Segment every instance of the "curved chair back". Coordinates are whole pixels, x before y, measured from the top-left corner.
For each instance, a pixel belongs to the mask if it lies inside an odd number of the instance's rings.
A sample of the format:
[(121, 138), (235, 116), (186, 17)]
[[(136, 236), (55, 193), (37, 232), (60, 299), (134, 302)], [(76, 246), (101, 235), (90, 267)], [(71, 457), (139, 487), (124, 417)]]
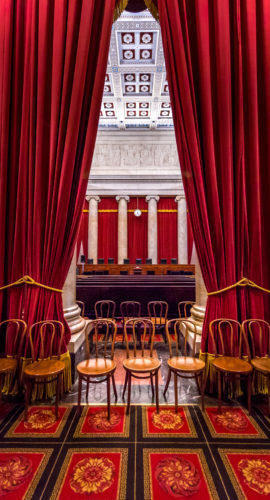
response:
[(213, 346), (214, 354), (219, 354), (225, 356), (236, 357), (241, 358), (243, 354), (248, 356), (248, 359), (250, 359), (250, 351), (248, 343), (246, 334), (240, 323), (236, 320), (224, 318), (220, 318), (212, 321), (209, 326), (210, 336)]
[(149, 318), (151, 318), (155, 325), (156, 326), (164, 324), (166, 324), (167, 320), (168, 310), (168, 303), (164, 301), (149, 301), (147, 305), (148, 314)]
[(125, 301), (120, 303), (120, 313), (122, 317), (122, 319), (136, 318), (141, 317), (141, 303), (136, 301)]
[(5, 354), (11, 356), (16, 359), (17, 359), (22, 355), (25, 338), (26, 330), (27, 330), (27, 326), (26, 322), (20, 319), (9, 319), (1, 322), (0, 325), (0, 334), (1, 336), (4, 329), (5, 333), (5, 339), (3, 345)]
[(193, 301), (180, 301), (182, 302), (178, 302), (178, 317), (187, 319), (189, 314), (190, 314), (190, 311), (191, 307), (196, 303)]
[[(124, 331), (126, 347), (127, 358), (131, 357), (130, 356), (130, 352), (133, 352), (133, 356), (137, 358), (137, 339), (139, 336), (141, 343), (141, 348), (140, 352), (139, 357), (144, 357), (146, 348), (146, 346), (151, 358), (153, 355), (153, 347), (155, 331), (155, 325), (150, 319), (146, 318), (131, 318), (125, 322), (124, 327)], [(132, 339), (133, 349), (130, 349), (127, 334), (127, 329), (132, 327)]]
[[(196, 340), (197, 332), (196, 325), (192, 322), (188, 320), (180, 318), (176, 318), (168, 321), (166, 325), (166, 334), (167, 340), (169, 347), (169, 354), (171, 359), (174, 356), (188, 356), (195, 357)], [(192, 347), (188, 342), (189, 330), (193, 332), (194, 336), (193, 337)], [(175, 338), (175, 341), (172, 341), (171, 334), (172, 327)], [(178, 340), (182, 338), (183, 342), (182, 343)]]
[[(87, 357), (90, 358), (92, 353), (92, 357), (99, 358), (101, 357), (113, 359), (114, 355), (114, 346), (116, 337), (117, 329), (117, 324), (114, 320), (103, 318), (105, 319), (99, 318), (100, 319), (93, 320), (88, 323), (85, 329), (86, 347)], [(90, 346), (89, 339), (90, 334), (92, 335), (93, 343), (94, 348), (90, 350)], [(102, 337), (102, 341), (101, 339), (100, 330), (103, 329)], [(113, 341), (109, 342), (109, 337), (112, 336), (112, 340)]]
[(44, 320), (35, 323), (30, 327), (29, 332), (29, 336), (31, 351), (32, 360), (34, 361), (48, 358), (50, 359), (54, 356), (58, 356), (60, 359), (62, 345), (64, 338), (64, 326), (62, 322), (55, 320)]
[(113, 319), (115, 315), (116, 304), (114, 301), (110, 300), (100, 300), (102, 301), (97, 301), (94, 306), (96, 319)]
[(270, 357), (270, 327), (269, 323), (265, 320), (259, 319), (248, 319), (242, 322), (242, 328), (245, 333), (250, 341), (252, 354), (252, 358), (259, 357)]
[(84, 317), (85, 315), (85, 303), (81, 301), (76, 300), (76, 304), (78, 305), (81, 310), (81, 316)]

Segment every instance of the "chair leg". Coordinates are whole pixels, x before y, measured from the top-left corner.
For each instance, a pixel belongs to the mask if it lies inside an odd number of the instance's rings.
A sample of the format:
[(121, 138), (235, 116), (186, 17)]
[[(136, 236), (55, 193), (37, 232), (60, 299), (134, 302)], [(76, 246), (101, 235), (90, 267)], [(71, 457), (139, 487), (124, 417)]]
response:
[(218, 410), (220, 414), (221, 412), (221, 373), (218, 369), (217, 376), (218, 374)]
[(165, 388), (163, 393), (164, 397), (166, 393), (171, 379), (171, 369), (169, 369), (166, 383)]
[(159, 399), (158, 382), (158, 371), (156, 371), (155, 374), (155, 381), (156, 397), (156, 412), (158, 415), (159, 411)]
[(2, 374), (0, 376), (0, 402), (2, 399), (2, 392), (3, 384), (4, 376), (6, 375)]
[(113, 387), (115, 398), (115, 402), (117, 402), (117, 397), (118, 399), (116, 387), (115, 381), (114, 374), (113, 372), (112, 377), (112, 381)]
[(130, 408), (131, 391), (131, 374), (132, 373), (128, 372), (128, 394), (127, 409), (126, 413), (128, 416)]
[(78, 411), (80, 408), (81, 399), (82, 385), (82, 378), (80, 374), (79, 375), (78, 390)]
[(107, 402), (108, 414), (107, 419), (110, 420), (110, 375), (108, 375), (107, 378)]
[(25, 393), (25, 411), (24, 420), (27, 421), (28, 412), (28, 408), (29, 406), (31, 393), (32, 387), (32, 380), (26, 378), (25, 381), (26, 390)]
[(268, 393), (268, 412), (270, 415), (270, 376), (267, 376)]
[(57, 375), (56, 384), (56, 395), (55, 410), (56, 420), (58, 420), (58, 413), (59, 397), (60, 381), (60, 374)]
[(126, 389), (128, 380), (128, 372), (126, 371), (124, 386), (123, 390), (122, 399), (124, 399)]
[(154, 390), (153, 379), (153, 375), (154, 374), (150, 373), (150, 377), (152, 392), (152, 397), (154, 400)]
[(89, 388), (90, 382), (89, 378), (87, 378), (86, 393), (86, 401), (88, 404), (88, 398)]
[(179, 412), (178, 411), (178, 395), (177, 378), (177, 374), (178, 373), (174, 372), (174, 383), (175, 399), (175, 413)]
[(251, 374), (249, 374), (248, 377), (248, 382), (247, 380), (248, 386), (248, 411), (250, 416), (251, 412)]
[(197, 388), (199, 395), (201, 395), (201, 388), (199, 384), (198, 378), (198, 374), (196, 373), (195, 372), (195, 377)]
[(201, 403), (203, 413), (205, 409), (204, 403), (204, 399), (205, 385), (205, 375), (204, 370), (201, 374)]

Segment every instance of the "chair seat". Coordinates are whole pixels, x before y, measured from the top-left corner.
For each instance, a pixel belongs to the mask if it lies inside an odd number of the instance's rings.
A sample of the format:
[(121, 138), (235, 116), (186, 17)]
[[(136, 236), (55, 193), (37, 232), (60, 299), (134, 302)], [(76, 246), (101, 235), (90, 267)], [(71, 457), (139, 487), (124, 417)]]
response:
[(166, 319), (165, 317), (160, 317), (162, 318), (158, 317), (152, 317), (150, 318), (152, 322), (156, 325), (165, 325), (167, 320)]
[(248, 373), (252, 372), (252, 367), (250, 363), (242, 359), (234, 357), (224, 356), (223, 356), (216, 358), (213, 362), (213, 366), (219, 370), (226, 372), (237, 373), (244, 373), (248, 374)]
[(9, 358), (0, 358), (0, 374), (2, 373), (6, 373), (14, 371), (16, 369), (18, 362), (18, 360), (17, 359)]
[(194, 372), (203, 370), (205, 366), (205, 364), (202, 360), (188, 356), (179, 356), (177, 357), (173, 357), (168, 360), (168, 365), (171, 369), (176, 370), (188, 372)]
[(251, 361), (252, 366), (258, 371), (266, 375), (270, 375), (270, 358), (253, 358)]
[(41, 377), (39, 378), (47, 377), (59, 374), (60, 373), (65, 370), (65, 363), (59, 360), (46, 359), (46, 360), (35, 361), (35, 362), (28, 365), (24, 370), (24, 374), (29, 377), (36, 378)]
[(108, 374), (116, 368), (116, 364), (114, 360), (101, 358), (90, 358), (92, 359), (87, 359), (81, 362), (77, 365), (77, 370), (80, 374), (84, 375), (95, 376), (99, 376)]
[(161, 365), (161, 363), (158, 359), (149, 357), (140, 357), (136, 358), (129, 358), (124, 360), (123, 363), (124, 368), (130, 371), (139, 372), (145, 372), (154, 371), (158, 369)]

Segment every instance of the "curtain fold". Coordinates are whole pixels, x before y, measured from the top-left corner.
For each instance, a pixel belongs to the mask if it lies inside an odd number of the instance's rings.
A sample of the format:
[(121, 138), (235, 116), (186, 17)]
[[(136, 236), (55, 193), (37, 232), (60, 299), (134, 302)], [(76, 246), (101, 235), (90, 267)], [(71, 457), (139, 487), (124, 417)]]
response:
[[(3, 0), (1, 4), (0, 29), (0, 231), (0, 287), (14, 282), (23, 276), (28, 275), (37, 282), (56, 289), (62, 289), (74, 251), (96, 136), (106, 68), (115, 0), (57, 0), (29, 0), (22, 2)], [(0, 291), (0, 318), (24, 318), (28, 325), (42, 319), (57, 319), (65, 323), (65, 351), (70, 338), (69, 328), (64, 319), (61, 293), (33, 285), (24, 284)], [(25, 356), (29, 353), (27, 346)]]
[(161, 197), (159, 201), (157, 206), (158, 214), (157, 218), (158, 232), (158, 261), (159, 263), (161, 258), (166, 258), (168, 263), (170, 263), (172, 258), (178, 258), (178, 248), (177, 225), (177, 205), (174, 198), (170, 197)]
[(114, 258), (114, 262), (117, 263), (118, 251), (118, 204), (115, 198), (102, 198), (98, 206), (98, 258), (104, 258), (106, 264), (109, 258)]
[[(128, 255), (131, 264), (136, 264), (136, 258), (141, 258), (143, 263), (145, 263), (147, 256), (148, 226), (148, 216), (147, 212), (148, 208), (148, 204), (144, 198), (140, 197), (131, 197), (128, 206)], [(134, 214), (134, 209), (139, 208), (142, 212), (141, 216), (137, 218)]]
[[(208, 292), (216, 291), (234, 284), (244, 277), (269, 290), (270, 286), (270, 234), (267, 227), (270, 210), (270, 198), (268, 194), (270, 183), (270, 89), (268, 84), (270, 72), (270, 4), (268, 0), (221, 0), (158, 0), (158, 6), (178, 151), (189, 214), (197, 252), (203, 276)], [(214, 318), (225, 317), (241, 320), (251, 317), (263, 318), (269, 321), (270, 303), (269, 294), (253, 287), (247, 286), (232, 288), (225, 292), (209, 296), (206, 309), (201, 348), (206, 357), (213, 349), (208, 333), (209, 322)]]

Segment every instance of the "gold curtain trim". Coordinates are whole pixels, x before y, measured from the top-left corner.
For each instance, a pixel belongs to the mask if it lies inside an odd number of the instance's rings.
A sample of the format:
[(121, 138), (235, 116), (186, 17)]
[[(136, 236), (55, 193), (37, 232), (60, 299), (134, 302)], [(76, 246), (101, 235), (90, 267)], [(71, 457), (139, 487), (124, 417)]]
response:
[(14, 282), (0, 287), (0, 291), (14, 286), (18, 286), (24, 284), (39, 286), (39, 287), (44, 288), (51, 291), (62, 293), (62, 290), (45, 285), (34, 280), (34, 279), (27, 275), (26, 275)]
[(237, 287), (238, 286), (249, 286), (260, 290), (267, 293), (270, 293), (270, 290), (267, 289), (258, 285), (252, 281), (244, 277), (242, 279), (232, 285), (229, 286), (222, 289), (210, 292), (208, 292), (207, 296), (216, 295), (222, 293), (226, 291)]
[(118, 0), (114, 10), (113, 22), (115, 22), (120, 16), (125, 9), (128, 3), (128, 0)]
[(153, 17), (159, 22), (159, 15), (158, 10), (156, 6), (153, 1), (154, 0), (144, 0), (146, 6), (149, 10)]

